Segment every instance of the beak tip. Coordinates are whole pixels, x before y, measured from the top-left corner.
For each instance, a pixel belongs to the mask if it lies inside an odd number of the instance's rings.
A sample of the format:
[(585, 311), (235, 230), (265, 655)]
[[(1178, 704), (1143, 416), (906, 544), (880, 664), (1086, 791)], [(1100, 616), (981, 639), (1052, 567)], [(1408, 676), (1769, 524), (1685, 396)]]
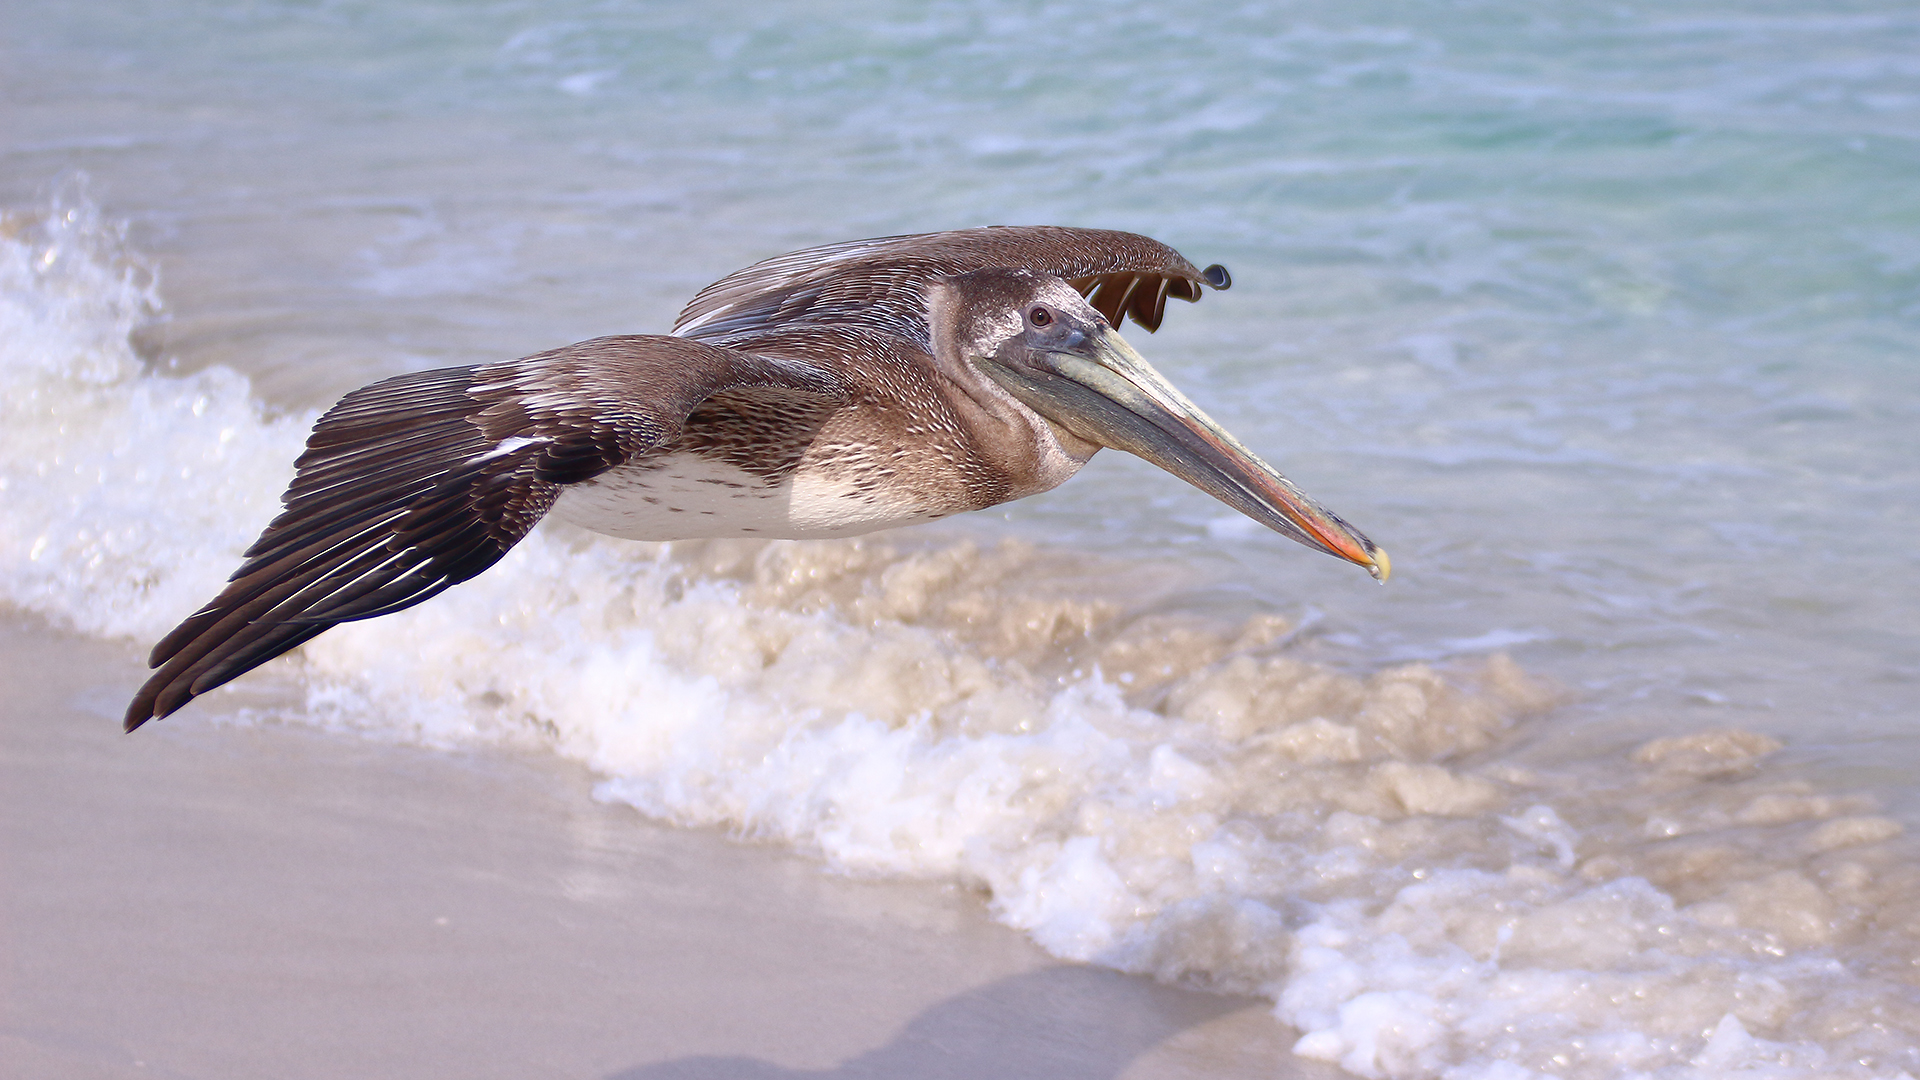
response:
[(1389, 579), (1391, 572), (1391, 561), (1383, 548), (1372, 547), (1369, 552), (1373, 563), (1367, 568), (1375, 580), (1383, 584)]

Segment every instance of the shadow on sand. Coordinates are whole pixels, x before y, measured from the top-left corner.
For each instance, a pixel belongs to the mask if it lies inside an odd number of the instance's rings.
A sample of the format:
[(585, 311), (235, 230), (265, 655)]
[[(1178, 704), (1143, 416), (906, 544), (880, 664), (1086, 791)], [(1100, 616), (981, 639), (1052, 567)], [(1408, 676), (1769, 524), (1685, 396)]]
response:
[(1112, 1080), (1138, 1056), (1178, 1032), (1260, 1003), (1248, 999), (1177, 991), (1107, 970), (1073, 966), (1057, 966), (1000, 980), (938, 1003), (912, 1019), (889, 1043), (825, 1070), (793, 1069), (753, 1058), (701, 1056), (641, 1066), (609, 1075), (606, 1080), (905, 1080), (1015, 1080)]

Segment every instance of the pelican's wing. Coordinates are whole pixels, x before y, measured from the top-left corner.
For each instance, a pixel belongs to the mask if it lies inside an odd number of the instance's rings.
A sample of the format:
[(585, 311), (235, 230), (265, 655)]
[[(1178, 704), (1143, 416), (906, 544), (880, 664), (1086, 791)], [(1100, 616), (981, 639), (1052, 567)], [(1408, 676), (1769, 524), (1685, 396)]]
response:
[(154, 647), (149, 663), (158, 670), (135, 695), (125, 718), (129, 731), (301, 644), (337, 623), (385, 614), (419, 603), (493, 565), (543, 517), (564, 485), (590, 478), (676, 437), (693, 407), (717, 391), (759, 385), (843, 399), (846, 388), (833, 373), (798, 360), (739, 352), (668, 336), (602, 338), (510, 362), (405, 374), (353, 391), (320, 418), (300, 459), (281, 514), (264, 530), (222, 592)]
[(678, 316), (673, 333), (702, 340), (743, 342), (760, 333), (796, 323), (859, 323), (877, 326), (925, 344), (928, 340), (922, 291), (928, 282), (947, 275), (991, 268), (1022, 269), (1061, 277), (1074, 284), (1115, 327), (1126, 314), (1151, 331), (1159, 327), (1168, 296), (1197, 302), (1203, 284), (1224, 290), (1231, 280), (1222, 266), (1199, 270), (1172, 248), (1146, 237), (1125, 232), (1045, 226), (1017, 227), (1003, 226), (865, 240), (804, 250), (770, 259), (733, 273), (701, 291)]

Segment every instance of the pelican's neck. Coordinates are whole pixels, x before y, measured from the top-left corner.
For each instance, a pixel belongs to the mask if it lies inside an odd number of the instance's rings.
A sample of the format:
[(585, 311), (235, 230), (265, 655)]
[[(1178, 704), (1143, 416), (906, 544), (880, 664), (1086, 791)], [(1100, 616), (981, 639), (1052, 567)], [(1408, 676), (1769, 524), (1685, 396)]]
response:
[(938, 379), (973, 443), (974, 453), (1006, 475), (1012, 499), (1052, 489), (1074, 475), (1100, 447), (1071, 433), (1018, 400), (980, 370), (971, 357), (990, 354), (994, 343), (1019, 332), (1022, 318), (1019, 304), (973, 302), (950, 280), (933, 282), (926, 291), (931, 354)]

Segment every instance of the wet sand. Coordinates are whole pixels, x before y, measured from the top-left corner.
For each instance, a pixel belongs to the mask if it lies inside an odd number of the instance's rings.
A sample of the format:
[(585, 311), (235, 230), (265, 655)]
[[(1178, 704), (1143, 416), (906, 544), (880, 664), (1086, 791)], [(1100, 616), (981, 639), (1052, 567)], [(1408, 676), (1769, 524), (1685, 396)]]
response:
[(986, 917), (981, 896), (937, 885), (852, 881), (772, 847), (652, 823), (626, 808), (595, 803), (584, 770), (540, 756), (389, 747), (297, 727), (224, 723), (210, 707), (122, 736), (115, 718), (139, 671), (131, 648), (70, 636), (18, 619), (0, 623), (0, 678), (9, 689), (0, 729), (0, 1073), (20, 1080), (122, 1077), (603, 1077), (630, 1080), (707, 1077), (1250, 1077), (1338, 1075), (1287, 1053), (1294, 1036), (1252, 999), (1211, 995), (1057, 961)]

